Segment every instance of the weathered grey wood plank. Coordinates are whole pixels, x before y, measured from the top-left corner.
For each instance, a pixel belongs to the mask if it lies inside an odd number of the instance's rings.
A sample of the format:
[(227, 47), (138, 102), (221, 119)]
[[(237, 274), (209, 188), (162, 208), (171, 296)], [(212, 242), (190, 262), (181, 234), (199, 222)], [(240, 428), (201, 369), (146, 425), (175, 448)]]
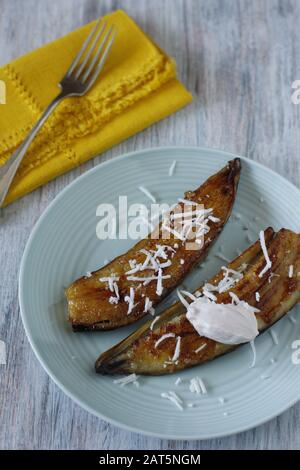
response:
[(228, 438), (193, 443), (164, 441), (126, 432), (97, 419), (79, 408), (52, 383), (35, 358), (26, 339), (19, 315), (17, 293), (18, 270), (24, 246), (33, 227), (39, 216), (62, 188), (92, 166), (122, 153), (151, 146), (166, 145), (197, 145), (215, 147), (245, 155), (274, 169), (299, 186), (299, 119), (300, 107), (291, 104), (291, 83), (300, 77), (300, 31), (298, 21), (300, 13), (300, 2), (296, 0), (121, 0), (42, 0), (0, 0), (0, 62), (4, 63), (21, 54), (59, 36), (112, 9), (123, 8), (164, 48), (176, 59), (180, 77), (194, 94), (195, 100), (191, 106), (109, 151), (104, 155), (61, 177), (9, 207), (0, 216), (1, 249), (0, 254), (0, 339), (6, 340), (8, 351), (8, 364), (0, 367), (0, 448), (102, 449), (229, 449), (300, 448), (300, 404), (295, 406), (278, 418), (256, 429)]

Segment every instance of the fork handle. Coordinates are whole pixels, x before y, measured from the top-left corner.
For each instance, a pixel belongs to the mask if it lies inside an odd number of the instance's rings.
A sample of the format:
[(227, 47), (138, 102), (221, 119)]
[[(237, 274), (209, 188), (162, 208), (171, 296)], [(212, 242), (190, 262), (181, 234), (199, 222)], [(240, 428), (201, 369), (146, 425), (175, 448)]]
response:
[(39, 119), (33, 127), (25, 139), (19, 147), (15, 151), (9, 159), (4, 165), (0, 167), (0, 208), (4, 201), (10, 186), (22, 160), (33, 140), (48, 118), (53, 111), (62, 100), (66, 97), (66, 93), (60, 92), (57, 96), (48, 106), (43, 112)]

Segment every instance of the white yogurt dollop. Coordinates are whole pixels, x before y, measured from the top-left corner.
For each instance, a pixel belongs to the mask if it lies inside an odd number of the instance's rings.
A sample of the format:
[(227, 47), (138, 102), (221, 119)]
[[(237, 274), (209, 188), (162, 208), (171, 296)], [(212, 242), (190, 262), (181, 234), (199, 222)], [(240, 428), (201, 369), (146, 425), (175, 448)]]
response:
[(246, 343), (254, 340), (259, 333), (257, 321), (254, 312), (258, 311), (245, 302), (241, 301), (237, 303), (223, 304), (218, 304), (204, 297), (199, 297), (189, 305), (186, 316), (200, 336), (203, 336), (225, 344), (233, 344), (231, 345)]

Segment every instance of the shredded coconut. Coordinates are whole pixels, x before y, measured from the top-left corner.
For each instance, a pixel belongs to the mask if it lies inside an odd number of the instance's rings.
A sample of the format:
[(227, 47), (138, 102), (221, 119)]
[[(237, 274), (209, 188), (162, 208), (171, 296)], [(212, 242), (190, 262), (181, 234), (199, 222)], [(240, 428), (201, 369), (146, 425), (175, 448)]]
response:
[(192, 205), (190, 206), (197, 205), (197, 202), (194, 202), (194, 201), (183, 198), (179, 198), (178, 201), (180, 203), (182, 203), (186, 205)]
[(251, 349), (253, 353), (253, 360), (249, 368), (253, 368), (255, 366), (256, 362), (256, 350), (254, 342), (254, 340), (250, 342)]
[(270, 334), (274, 343), (274, 345), (278, 345), (279, 344), (278, 337), (276, 333), (272, 328), (270, 331)]
[(129, 315), (132, 311), (135, 306), (134, 302), (135, 292), (133, 287), (130, 287), (130, 295), (125, 297), (124, 299), (127, 304), (128, 302), (128, 308), (127, 315)]
[(169, 173), (168, 173), (170, 177), (173, 176), (176, 166), (177, 162), (178, 161), (174, 160), (171, 165), (169, 169)]
[(205, 343), (203, 344), (193, 352), (198, 353), (205, 348), (206, 348), (207, 344), (208, 343)]
[(163, 275), (165, 276), (151, 276), (147, 277), (129, 276), (128, 275), (127, 280), (132, 281), (140, 282), (144, 281), (144, 285), (145, 285), (154, 280), (163, 279), (168, 279), (172, 276), (168, 275)]
[(173, 333), (168, 333), (163, 335), (156, 341), (155, 346), (156, 349), (159, 345), (161, 343), (165, 340), (169, 338), (171, 338), (175, 337), (175, 334)]
[(175, 382), (175, 386), (181, 385), (180, 384), (182, 381), (183, 380), (179, 377), (178, 377)]
[(150, 330), (152, 331), (155, 324), (159, 319), (161, 317), (158, 316), (156, 317), (155, 317), (150, 326)]
[(198, 394), (207, 394), (207, 389), (201, 377), (195, 377), (191, 379), (190, 384), (190, 388), (189, 386), (190, 392)]
[(183, 411), (183, 402), (181, 399), (175, 392), (170, 391), (167, 393), (161, 393), (161, 397), (169, 400), (173, 403), (182, 411)]
[(199, 380), (199, 382), (202, 394), (207, 394), (207, 389), (205, 383), (204, 383), (202, 378), (198, 378)]
[(259, 274), (260, 279), (272, 266), (272, 263), (269, 257), (268, 252), (266, 246), (265, 240), (264, 231), (260, 231), (260, 235), (259, 233), (260, 238), (260, 242), (263, 253), (266, 261), (266, 265), (263, 269)]
[(148, 298), (150, 297), (146, 297), (145, 300), (144, 313), (151, 313), (149, 314), (154, 315), (155, 313), (155, 311), (153, 307), (152, 306), (152, 301)]
[(119, 300), (120, 299), (118, 286), (116, 282), (114, 281), (113, 283), (113, 287), (115, 295), (115, 297), (111, 296), (109, 299), (109, 302), (112, 304), (118, 304)]
[(173, 357), (172, 358), (172, 362), (176, 362), (178, 359), (180, 355), (181, 342), (181, 338), (179, 335), (176, 340), (176, 345)]
[(139, 186), (139, 190), (143, 193), (154, 203), (156, 203), (157, 202), (155, 197), (153, 195), (148, 189), (143, 186)]
[(208, 218), (209, 220), (215, 223), (219, 223), (221, 220), (219, 218), (209, 215)]
[(104, 283), (107, 282), (110, 291), (113, 292), (115, 291), (114, 286), (114, 282), (120, 281), (118, 276), (110, 275), (112, 276), (99, 278), (99, 281)]
[(136, 382), (139, 377), (134, 373), (124, 377), (120, 378), (113, 381), (114, 384), (118, 384), (122, 387), (128, 384)]

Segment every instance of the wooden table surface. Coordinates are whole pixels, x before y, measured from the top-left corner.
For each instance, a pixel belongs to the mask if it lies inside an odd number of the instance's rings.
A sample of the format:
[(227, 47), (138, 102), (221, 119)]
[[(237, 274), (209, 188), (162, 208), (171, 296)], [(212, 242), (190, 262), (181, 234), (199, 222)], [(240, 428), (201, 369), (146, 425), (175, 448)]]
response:
[(0, 0), (0, 63), (4, 63), (65, 33), (112, 9), (123, 8), (177, 61), (179, 77), (194, 95), (194, 103), (178, 113), (36, 191), (2, 211), (0, 218), (0, 289), (0, 340), (5, 341), (7, 348), (7, 365), (0, 365), (0, 449), (37, 449), (288, 449), (300, 449), (300, 403), (270, 422), (255, 429), (228, 438), (195, 442), (161, 440), (123, 431), (87, 413), (65, 396), (49, 378), (36, 359), (29, 345), (20, 318), (18, 300), (18, 274), (22, 253), (33, 226), (52, 200), (67, 184), (92, 167), (123, 153), (152, 146), (185, 145), (214, 147), (246, 156), (275, 170), (299, 186), (299, 148), (300, 106), (291, 103), (292, 82), (300, 77), (300, 2), (295, 0), (103, 0)]

